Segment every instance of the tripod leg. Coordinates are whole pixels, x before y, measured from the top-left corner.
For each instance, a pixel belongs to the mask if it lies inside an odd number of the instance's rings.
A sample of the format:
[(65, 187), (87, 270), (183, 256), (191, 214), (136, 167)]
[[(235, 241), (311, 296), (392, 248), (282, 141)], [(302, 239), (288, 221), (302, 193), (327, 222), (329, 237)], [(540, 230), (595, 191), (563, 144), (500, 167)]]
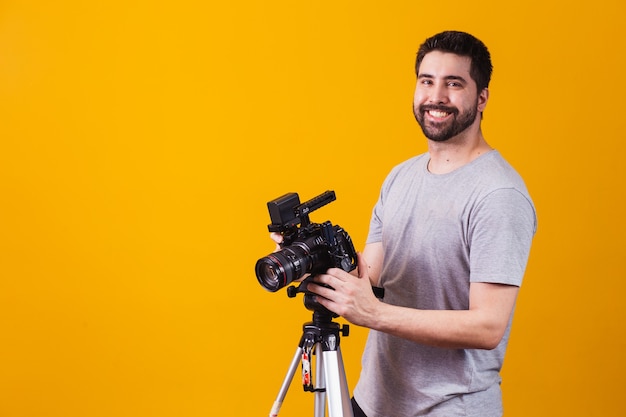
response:
[(315, 346), (316, 360), (316, 379), (315, 390), (314, 417), (326, 417), (326, 388), (325, 384), (324, 359), (321, 344), (317, 343)]
[(353, 417), (353, 413), (345, 371), (340, 349), (338, 346), (336, 351), (326, 351), (322, 352), (328, 400), (329, 417)]
[(301, 360), (302, 352), (303, 351), (302, 347), (298, 347), (292, 360), (287, 373), (274, 403), (270, 412), (269, 417), (277, 417), (287, 392), (292, 381), (299, 364)]

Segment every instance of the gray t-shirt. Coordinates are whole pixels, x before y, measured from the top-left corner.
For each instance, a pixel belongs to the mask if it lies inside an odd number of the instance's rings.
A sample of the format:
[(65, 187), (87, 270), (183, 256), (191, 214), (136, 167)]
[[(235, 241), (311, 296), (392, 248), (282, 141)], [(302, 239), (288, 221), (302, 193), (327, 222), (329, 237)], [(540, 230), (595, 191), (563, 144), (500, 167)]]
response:
[[(536, 224), (535, 209), (522, 179), (497, 151), (491, 151), (449, 174), (435, 175), (426, 170), (430, 155), (422, 154), (395, 167), (384, 182), (379, 200), (374, 208), (367, 243), (382, 242), (384, 253), (380, 284), (385, 290), (384, 302), (417, 309), (452, 310), (465, 310), (469, 308), (469, 282), (497, 283), (520, 286), (522, 281)], [(363, 356), (361, 377), (354, 391), (355, 398), (368, 417), (453, 416), (497, 417), (502, 415), (500, 373), (510, 330), (510, 321), (504, 337), (494, 350), (436, 348), (422, 345), (371, 329)]]

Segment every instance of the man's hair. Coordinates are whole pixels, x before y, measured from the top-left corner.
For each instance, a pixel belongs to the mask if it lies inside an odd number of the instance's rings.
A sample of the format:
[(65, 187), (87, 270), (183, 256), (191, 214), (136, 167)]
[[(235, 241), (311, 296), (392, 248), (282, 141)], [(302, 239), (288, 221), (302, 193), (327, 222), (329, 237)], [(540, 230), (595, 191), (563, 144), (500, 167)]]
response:
[(458, 31), (444, 31), (425, 40), (418, 50), (415, 68), (416, 74), (418, 74), (420, 65), (425, 55), (430, 52), (437, 51), (452, 53), (461, 56), (465, 56), (471, 58), (470, 75), (477, 85), (477, 89), (479, 93), (484, 89), (488, 88), (493, 68), (489, 51), (482, 41), (467, 33)]

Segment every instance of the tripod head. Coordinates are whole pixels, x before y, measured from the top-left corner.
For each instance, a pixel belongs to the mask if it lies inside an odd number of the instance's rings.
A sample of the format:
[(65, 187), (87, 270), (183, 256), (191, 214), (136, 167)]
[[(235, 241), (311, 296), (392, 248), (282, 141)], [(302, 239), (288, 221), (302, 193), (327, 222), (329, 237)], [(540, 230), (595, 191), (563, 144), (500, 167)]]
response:
[(324, 307), (315, 300), (316, 295), (308, 291), (308, 285), (324, 285), (313, 282), (313, 276), (311, 275), (300, 282), (300, 283), (297, 287), (291, 286), (287, 288), (287, 296), (290, 298), (294, 298), (299, 293), (304, 293), (303, 300), (305, 306), (308, 310), (313, 311), (313, 322), (322, 324), (331, 322), (334, 318), (338, 317), (338, 315)]

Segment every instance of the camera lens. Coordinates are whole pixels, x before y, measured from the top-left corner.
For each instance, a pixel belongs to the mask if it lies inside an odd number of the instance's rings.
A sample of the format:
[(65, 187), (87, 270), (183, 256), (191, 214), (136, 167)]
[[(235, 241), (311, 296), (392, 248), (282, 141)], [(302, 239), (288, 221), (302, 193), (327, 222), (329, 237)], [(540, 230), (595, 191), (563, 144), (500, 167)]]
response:
[(272, 263), (262, 262), (258, 268), (260, 268), (256, 274), (263, 277), (263, 281), (267, 287), (279, 289), (281, 285), (281, 272), (279, 267)]
[(257, 278), (262, 286), (269, 291), (274, 292), (281, 288), (302, 277), (310, 269), (310, 260), (307, 248), (304, 246), (292, 246), (271, 254), (258, 260), (256, 266), (256, 272)]
[(274, 292), (291, 282), (288, 278), (282, 263), (278, 257), (271, 255), (258, 260), (256, 267), (256, 274), (259, 281), (263, 287), (270, 291)]
[(258, 280), (263, 287), (269, 291), (274, 292), (309, 273), (320, 273), (329, 268), (328, 249), (320, 235), (314, 235), (307, 238), (294, 241), (291, 245), (258, 260), (256, 264), (256, 275)]

